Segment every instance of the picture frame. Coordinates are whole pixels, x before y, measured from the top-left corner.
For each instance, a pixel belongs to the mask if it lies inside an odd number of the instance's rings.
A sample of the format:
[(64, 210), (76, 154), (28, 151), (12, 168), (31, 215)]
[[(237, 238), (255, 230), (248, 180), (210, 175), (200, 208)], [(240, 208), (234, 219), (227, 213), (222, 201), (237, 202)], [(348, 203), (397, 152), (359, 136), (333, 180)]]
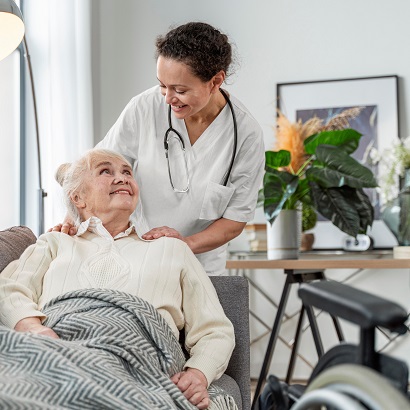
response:
[[(396, 74), (382, 76), (349, 78), (326, 80), (280, 83), (276, 84), (277, 98), (277, 108), (292, 122), (300, 121), (304, 122), (315, 115), (325, 121), (347, 108), (362, 107), (362, 110), (358, 116), (350, 121), (350, 127), (355, 129), (363, 135), (358, 149), (352, 156), (365, 165), (371, 168), (377, 178), (378, 166), (370, 166), (370, 161), (366, 161), (366, 156), (370, 147), (374, 147), (380, 152), (389, 147), (400, 138), (399, 103), (399, 78)], [(369, 196), (375, 210), (375, 220), (370, 234), (374, 242), (374, 247), (383, 248), (389, 248), (396, 245), (395, 238), (381, 219), (381, 205), (379, 196), (376, 190), (369, 190)], [(340, 249), (346, 236), (328, 221), (320, 219), (313, 231), (321, 232), (315, 240), (314, 249), (328, 248)], [(324, 234), (325, 230), (329, 234)]]

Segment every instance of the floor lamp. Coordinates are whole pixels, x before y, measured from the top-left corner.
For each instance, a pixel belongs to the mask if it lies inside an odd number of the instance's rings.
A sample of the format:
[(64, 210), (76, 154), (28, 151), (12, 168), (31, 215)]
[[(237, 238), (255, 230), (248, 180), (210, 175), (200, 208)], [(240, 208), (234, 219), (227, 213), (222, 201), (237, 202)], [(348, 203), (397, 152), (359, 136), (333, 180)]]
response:
[(38, 123), (37, 108), (34, 85), (32, 68), (28, 48), (24, 34), (25, 30), (22, 13), (16, 4), (13, 0), (0, 0), (0, 61), (5, 58), (10, 54), (23, 42), (24, 49), (30, 78), (33, 103), (36, 136), (39, 186), (38, 193), (38, 218), (39, 228), (38, 233), (41, 234), (44, 232), (44, 199), (47, 195), (42, 186), (41, 166), (40, 147), (39, 128)]

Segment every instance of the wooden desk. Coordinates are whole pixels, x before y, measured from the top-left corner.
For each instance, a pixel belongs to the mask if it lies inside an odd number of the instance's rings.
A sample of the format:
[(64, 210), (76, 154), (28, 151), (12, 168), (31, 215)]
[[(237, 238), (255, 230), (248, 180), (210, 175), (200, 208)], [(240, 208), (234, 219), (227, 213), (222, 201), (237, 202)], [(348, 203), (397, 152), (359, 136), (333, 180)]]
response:
[[(391, 251), (344, 252), (338, 252), (332, 253), (327, 251), (323, 252), (302, 253), (299, 259), (291, 260), (268, 260), (256, 254), (260, 259), (243, 259), (249, 256), (255, 256), (255, 254), (249, 253), (237, 253), (236, 258), (227, 260), (226, 268), (231, 270), (258, 269), (283, 269), (287, 276), (272, 329), (252, 404), (252, 409), (257, 409), (257, 401), (265, 382), (278, 336), (290, 290), (290, 286), (295, 283), (299, 283), (325, 279), (324, 272), (325, 269), (410, 269), (410, 259), (394, 259)], [(293, 369), (294, 358), (291, 358), (291, 363), (289, 364), (287, 380)], [(338, 323), (334, 322), (340, 339), (344, 336), (339, 332)], [(297, 333), (298, 334), (301, 323), (299, 323)], [(316, 346), (319, 354), (320, 347)]]
[[(322, 252), (301, 254), (300, 259), (290, 260), (277, 260), (257, 259), (231, 259), (227, 260), (226, 269), (310, 269), (314, 270), (321, 269), (403, 269), (410, 268), (410, 259), (395, 259), (390, 251), (377, 252), (376, 250), (371, 252), (358, 253), (346, 252), (339, 252), (332, 254), (328, 252)], [(238, 255), (247, 255), (244, 253)]]

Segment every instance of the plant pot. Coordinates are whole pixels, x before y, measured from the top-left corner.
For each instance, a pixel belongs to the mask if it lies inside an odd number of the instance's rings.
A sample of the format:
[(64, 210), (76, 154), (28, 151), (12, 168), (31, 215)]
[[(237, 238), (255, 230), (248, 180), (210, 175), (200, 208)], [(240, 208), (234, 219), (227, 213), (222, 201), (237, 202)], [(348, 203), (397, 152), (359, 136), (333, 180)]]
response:
[(268, 250), (267, 255), (268, 259), (298, 259), (301, 240), (301, 211), (297, 210), (282, 210), (272, 225), (268, 221), (267, 226), (267, 244)]
[(303, 252), (312, 250), (315, 238), (313, 233), (306, 233), (302, 232), (301, 236), (301, 240), (300, 251)]

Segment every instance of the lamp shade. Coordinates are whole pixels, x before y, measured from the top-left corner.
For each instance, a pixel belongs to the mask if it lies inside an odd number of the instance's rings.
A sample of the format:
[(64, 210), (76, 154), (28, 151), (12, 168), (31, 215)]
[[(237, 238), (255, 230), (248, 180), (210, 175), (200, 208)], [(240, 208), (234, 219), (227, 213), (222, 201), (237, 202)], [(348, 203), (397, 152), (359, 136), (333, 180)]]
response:
[(0, 60), (2, 60), (14, 51), (22, 41), (24, 35), (25, 29), (22, 15), (16, 3), (12, 0), (0, 0)]

